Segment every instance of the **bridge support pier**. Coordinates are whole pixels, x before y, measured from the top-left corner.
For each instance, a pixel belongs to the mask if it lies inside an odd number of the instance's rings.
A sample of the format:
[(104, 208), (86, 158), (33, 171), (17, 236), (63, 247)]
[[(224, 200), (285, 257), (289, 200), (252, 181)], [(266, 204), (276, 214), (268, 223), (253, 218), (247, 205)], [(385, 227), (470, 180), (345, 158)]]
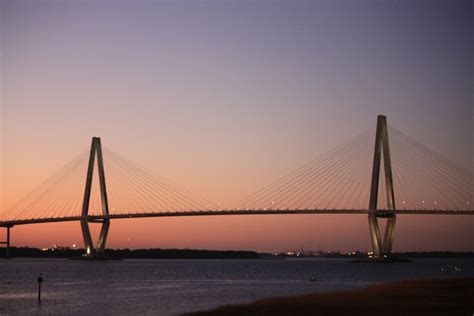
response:
[[(388, 129), (386, 116), (378, 115), (375, 145), (372, 178), (370, 196), (368, 221), (371, 240), (374, 257), (385, 257), (390, 255), (392, 250), (394, 230), (396, 221), (396, 214), (390, 211), (395, 209), (395, 203), (393, 182), (389, 144), (388, 133)], [(377, 208), (378, 200), (379, 183), (381, 163), (382, 157), (384, 162), (385, 186), (386, 190), (387, 209), (379, 211)], [(383, 242), (381, 238), (378, 222), (378, 218), (387, 218), (387, 220)]]
[[(81, 228), (83, 236), (85, 251), (85, 256), (91, 258), (104, 255), (108, 233), (110, 226), (109, 212), (107, 195), (103, 157), (100, 138), (96, 137), (93, 137), (92, 141), (85, 189), (82, 212), (81, 223)], [(95, 159), (96, 155), (97, 155), (99, 181), (100, 183), (100, 190), (102, 206), (102, 214), (105, 218), (98, 220), (94, 220), (90, 218), (88, 214), (90, 201)], [(102, 225), (96, 248), (94, 245), (89, 227), (89, 223), (95, 223), (93, 222), (102, 223)]]
[(10, 258), (10, 229), (14, 226), (12, 225), (7, 225), (9, 226), (5, 226), (6, 230), (6, 240), (1, 242), (0, 243), (5, 245), (5, 258)]

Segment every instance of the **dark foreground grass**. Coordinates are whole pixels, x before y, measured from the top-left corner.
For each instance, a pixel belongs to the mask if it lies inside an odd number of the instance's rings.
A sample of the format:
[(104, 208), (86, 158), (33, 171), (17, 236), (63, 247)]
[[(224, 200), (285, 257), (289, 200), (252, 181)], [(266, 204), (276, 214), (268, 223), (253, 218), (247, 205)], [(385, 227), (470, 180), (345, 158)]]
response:
[(211, 311), (205, 311), (185, 314), (189, 316), (254, 315), (276, 315), (365, 315), (461, 315), (474, 316), (474, 278), (467, 278), (463, 279), (421, 280), (405, 281), (371, 286), (357, 290), (340, 292), (312, 294), (292, 297), (284, 297), (261, 299), (249, 304), (223, 306)]

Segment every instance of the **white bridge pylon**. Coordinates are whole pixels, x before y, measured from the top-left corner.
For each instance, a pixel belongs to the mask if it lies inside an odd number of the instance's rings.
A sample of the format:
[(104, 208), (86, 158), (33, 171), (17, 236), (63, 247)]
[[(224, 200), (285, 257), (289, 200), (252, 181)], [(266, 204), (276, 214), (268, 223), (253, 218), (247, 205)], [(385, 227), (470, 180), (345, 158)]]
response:
[[(101, 142), (100, 138), (93, 136), (92, 141), (89, 161), (85, 189), (81, 218), (80, 220), (84, 243), (86, 253), (84, 254), (90, 257), (101, 256), (104, 252), (110, 225), (107, 190)], [(103, 218), (93, 220), (88, 216), (94, 170), (94, 167), (96, 158), (97, 156), (97, 163), (100, 188), (100, 194)], [(90, 222), (102, 223), (97, 244), (97, 247), (94, 247), (90, 230), (89, 225)]]
[[(370, 192), (369, 213), (368, 220), (373, 252), (375, 257), (386, 256), (391, 254), (393, 242), (393, 237), (396, 219), (396, 214), (389, 210), (395, 210), (395, 198), (393, 182), (391, 160), (388, 133), (388, 128), (386, 116), (378, 115), (375, 143), (371, 188)], [(382, 157), (384, 162), (385, 187), (387, 206), (387, 211), (382, 213), (377, 211), (378, 207), (378, 198), (381, 161)], [(387, 218), (384, 240), (382, 242), (378, 222), (380, 217)]]

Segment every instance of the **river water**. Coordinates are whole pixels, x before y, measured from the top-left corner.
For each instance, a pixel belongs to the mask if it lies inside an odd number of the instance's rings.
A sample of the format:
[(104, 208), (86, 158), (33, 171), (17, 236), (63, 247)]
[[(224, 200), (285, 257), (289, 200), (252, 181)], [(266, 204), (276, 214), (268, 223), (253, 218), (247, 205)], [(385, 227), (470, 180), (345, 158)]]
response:
[[(76, 261), (64, 259), (16, 259), (0, 261), (0, 315), (21, 314), (48, 315), (81, 315), (85, 314), (118, 315), (174, 315), (185, 312), (210, 309), (224, 304), (250, 302), (258, 298), (357, 288), (373, 284), (397, 280), (427, 278), (474, 277), (474, 259), (418, 259), (411, 263), (381, 264), (351, 263), (346, 259), (298, 259), (276, 260), (134, 260), (112, 261)], [(42, 295), (41, 304), (37, 300), (37, 277), (40, 272), (43, 276)], [(441, 268), (447, 268), (451, 271), (447, 273), (441, 272)], [(460, 267), (462, 271), (454, 272), (454, 266)], [(314, 283), (308, 280), (313, 276), (317, 279)]]

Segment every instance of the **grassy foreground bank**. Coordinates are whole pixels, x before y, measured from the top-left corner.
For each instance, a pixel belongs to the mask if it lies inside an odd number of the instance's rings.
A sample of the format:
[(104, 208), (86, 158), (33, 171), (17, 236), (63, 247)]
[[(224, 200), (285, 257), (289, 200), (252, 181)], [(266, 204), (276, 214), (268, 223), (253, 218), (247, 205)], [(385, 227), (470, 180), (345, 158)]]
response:
[(467, 278), (463, 279), (423, 280), (404, 281), (370, 286), (366, 288), (350, 291), (312, 294), (292, 297), (284, 297), (261, 299), (249, 304), (223, 306), (211, 311), (198, 312), (185, 314), (189, 316), (254, 315), (375, 315), (465, 315), (474, 316), (474, 278)]

